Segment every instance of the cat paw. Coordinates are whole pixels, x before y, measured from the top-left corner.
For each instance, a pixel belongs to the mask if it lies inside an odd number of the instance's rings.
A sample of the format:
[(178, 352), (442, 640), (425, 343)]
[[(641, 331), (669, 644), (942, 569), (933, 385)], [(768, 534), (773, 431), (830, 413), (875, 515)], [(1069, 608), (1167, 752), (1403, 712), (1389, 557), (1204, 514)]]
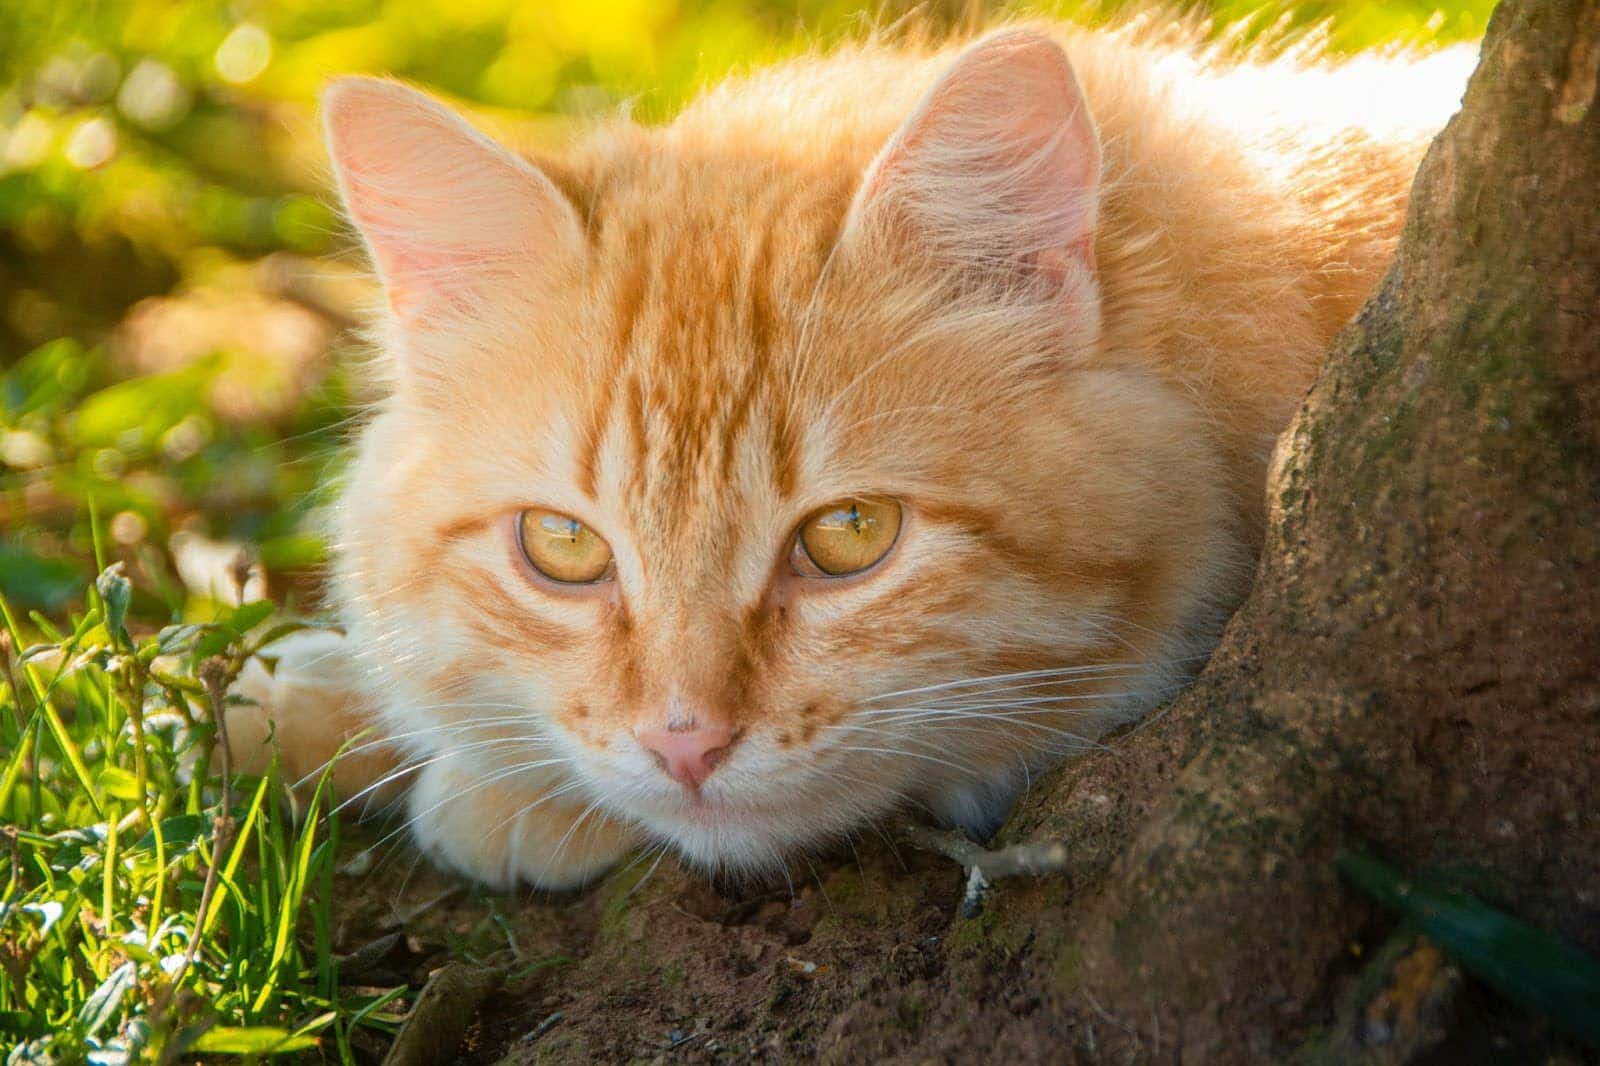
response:
[(333, 781), (337, 795), (345, 801), (357, 797), (361, 807), (381, 805), (397, 798), (404, 785), (403, 775), (395, 776), (399, 755), (390, 745), (375, 742), (378, 735), (350, 676), (350, 655), (343, 636), (326, 630), (306, 630), (274, 642), (263, 652), (277, 662), (271, 671), (257, 658), (247, 663), (229, 693), (248, 702), (232, 702), (226, 711), (227, 739), (235, 768), (248, 773), (264, 774), (276, 748), (282, 779), (307, 796), (326, 766), (345, 744), (350, 745), (334, 764)]
[(943, 826), (959, 829), (974, 841), (987, 841), (999, 830), (1024, 789), (1024, 779), (1014, 772), (1002, 771), (994, 777), (972, 784), (946, 788), (924, 798), (924, 803), (937, 822)]
[(565, 784), (560, 778), (548, 778), (533, 786), (525, 782), (484, 782), (488, 769), (467, 767), (447, 757), (423, 769), (408, 798), (408, 812), (417, 846), (438, 862), (490, 887), (504, 889), (523, 884), (554, 891), (576, 888), (592, 881), (612, 867), (632, 845), (625, 829), (583, 801), (549, 795)]

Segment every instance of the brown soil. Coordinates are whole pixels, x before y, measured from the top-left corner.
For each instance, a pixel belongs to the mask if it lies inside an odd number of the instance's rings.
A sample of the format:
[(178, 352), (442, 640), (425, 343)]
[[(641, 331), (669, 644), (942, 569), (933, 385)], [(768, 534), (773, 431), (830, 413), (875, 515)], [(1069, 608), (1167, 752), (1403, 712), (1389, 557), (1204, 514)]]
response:
[[(410, 1005), (430, 973), (457, 959), (480, 971), (511, 972), (480, 1001), (430, 1022), (454, 1050), (411, 1061), (481, 1063), (806, 1061), (1083, 1063), (1181, 1060), (1183, 1048), (1156, 1019), (1113, 1014), (1084, 982), (1081, 952), (1070, 943), (1067, 922), (1039, 918), (1068, 908), (1075, 880), (1067, 874), (1002, 882), (976, 917), (958, 917), (965, 873), (948, 859), (875, 838), (850, 853), (814, 864), (794, 886), (719, 888), (667, 861), (651, 872), (642, 864), (621, 871), (588, 893), (565, 898), (476, 893), (397, 848), (367, 874), (339, 878), (338, 950), (368, 956), (340, 967), (347, 985), (411, 985)], [(1317, 1061), (1472, 1063), (1600, 1061), (1463, 976), (1428, 942), (1384, 919), (1352, 926), (1327, 1010), (1330, 1032), (1367, 1045), (1367, 1058), (1332, 1055)], [(374, 1037), (359, 1046), (364, 1058), (380, 1062), (388, 1042)], [(396, 934), (397, 918), (423, 908)]]

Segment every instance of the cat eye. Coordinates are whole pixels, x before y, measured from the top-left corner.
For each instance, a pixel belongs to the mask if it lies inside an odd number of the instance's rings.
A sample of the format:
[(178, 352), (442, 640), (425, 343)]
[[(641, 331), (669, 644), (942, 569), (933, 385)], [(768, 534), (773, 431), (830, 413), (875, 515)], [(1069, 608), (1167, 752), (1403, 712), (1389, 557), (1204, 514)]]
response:
[(612, 553), (608, 544), (588, 527), (570, 516), (547, 510), (531, 509), (520, 513), (517, 529), (517, 540), (524, 557), (541, 574), (554, 581), (565, 584), (593, 584), (609, 576), (612, 569)]
[(897, 541), (902, 521), (902, 509), (897, 501), (884, 497), (858, 497), (835, 502), (812, 515), (798, 528), (792, 561), (797, 572), (809, 576), (841, 577), (867, 569), (885, 557)]

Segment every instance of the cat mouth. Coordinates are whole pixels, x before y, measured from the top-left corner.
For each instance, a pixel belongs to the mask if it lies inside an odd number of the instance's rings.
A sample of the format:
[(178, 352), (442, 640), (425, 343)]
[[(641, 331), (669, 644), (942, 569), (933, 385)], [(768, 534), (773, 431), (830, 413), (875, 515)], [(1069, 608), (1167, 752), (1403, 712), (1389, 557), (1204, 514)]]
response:
[(754, 813), (748, 806), (732, 804), (726, 799), (706, 795), (703, 790), (685, 788), (674, 813), (678, 818), (703, 824), (718, 824), (733, 820), (740, 811)]
[(674, 802), (657, 806), (655, 813), (666, 820), (685, 826), (704, 829), (753, 828), (769, 822), (782, 812), (779, 808), (717, 795), (713, 792), (708, 795), (706, 790), (684, 788)]

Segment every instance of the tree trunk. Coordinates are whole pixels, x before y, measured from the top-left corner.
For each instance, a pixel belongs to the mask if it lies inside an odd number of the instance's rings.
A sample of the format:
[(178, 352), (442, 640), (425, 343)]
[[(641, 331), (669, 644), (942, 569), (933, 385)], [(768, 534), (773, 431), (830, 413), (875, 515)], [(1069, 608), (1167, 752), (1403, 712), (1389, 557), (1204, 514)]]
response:
[(620, 877), (594, 905), (596, 931), (584, 959), (516, 1007), (528, 1031), (556, 1004), (562, 1016), (516, 1047), (513, 1059), (628, 1056), (665, 1046), (674, 1027), (694, 1054), (766, 1051), (847, 1061), (998, 1057), (1029, 1061), (1409, 1061), (1422, 1054), (1500, 1056), (1492, 1038), (1562, 1043), (1539, 1021), (1487, 994), (1337, 874), (1340, 851), (1370, 851), (1409, 873), (1435, 873), (1591, 952), (1600, 952), (1600, 162), (1600, 0), (1505, 0), (1493, 18), (1464, 106), (1422, 163), (1396, 262), (1372, 299), (1341, 337), (1278, 452), (1269, 490), (1271, 524), (1255, 588), (1201, 679), (1167, 711), (1103, 753), (1069, 764), (1027, 797), (1004, 838), (1068, 843), (1069, 872), (1000, 883), (977, 918), (952, 917), (962, 878), (954, 864), (910, 853), (908, 871), (882, 848), (823, 876), (799, 902), (729, 903), (677, 874)]
[(1433, 145), (1418, 174), (1396, 261), (1375, 295), (1339, 340), (1278, 451), (1269, 488), (1270, 531), (1253, 591), (1200, 682), (1118, 754), (1071, 767), (1012, 822), (1011, 833), (1083, 841), (1104, 870), (1070, 890), (1060, 930), (1081, 956), (1071, 981), (1146, 1041), (1200, 1060), (1283, 1056), (1314, 1027), (1331, 1023), (1338, 975), (1352, 969), (1350, 946), (1387, 919), (1337, 878), (1332, 859), (1341, 848), (1373, 849), (1406, 870), (1453, 870), (1507, 909), (1595, 951), (1600, 948), (1600, 246), (1600, 4), (1592, 0), (1506, 0), (1495, 15), (1461, 112)]

